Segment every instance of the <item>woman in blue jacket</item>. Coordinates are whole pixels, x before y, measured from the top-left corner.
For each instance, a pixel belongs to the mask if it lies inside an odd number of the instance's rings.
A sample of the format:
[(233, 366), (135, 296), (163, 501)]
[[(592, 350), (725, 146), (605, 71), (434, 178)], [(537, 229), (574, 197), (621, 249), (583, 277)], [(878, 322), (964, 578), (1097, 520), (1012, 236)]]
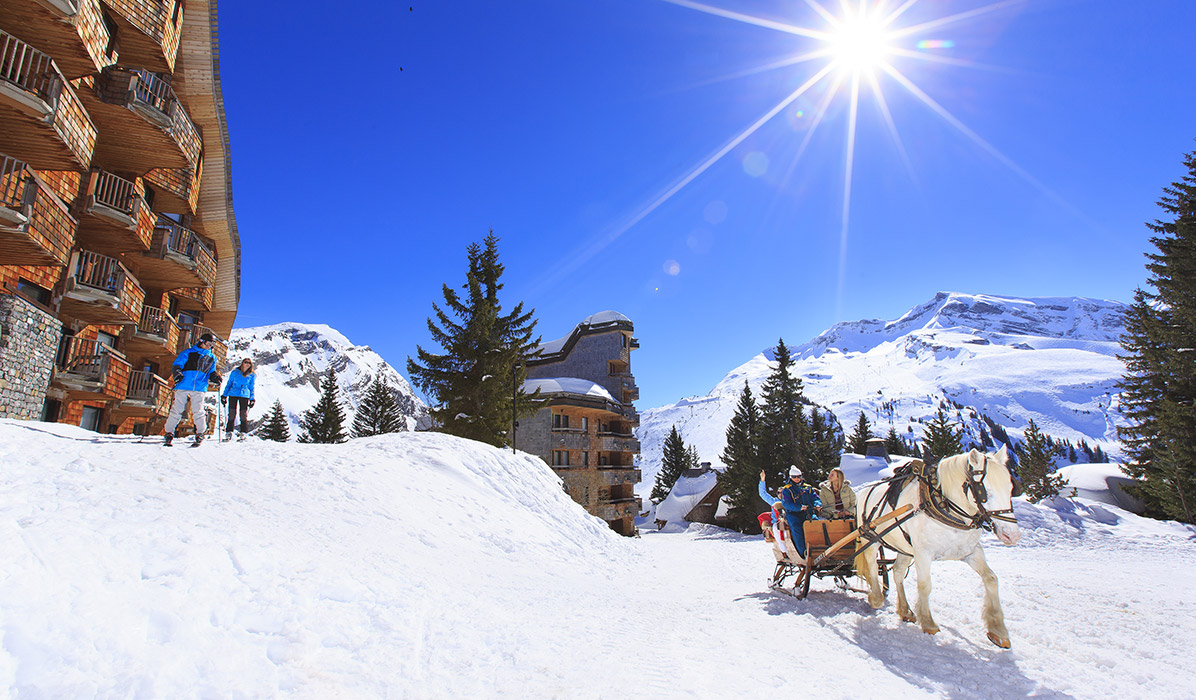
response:
[(236, 418), (239, 412), (241, 425), (238, 440), (244, 440), (247, 429), (247, 412), (255, 403), (254, 393), (255, 385), (255, 372), (252, 359), (244, 357), (238, 369), (231, 371), (220, 400), (222, 404), (228, 405), (228, 418), (226, 428), (226, 439), (231, 440)]

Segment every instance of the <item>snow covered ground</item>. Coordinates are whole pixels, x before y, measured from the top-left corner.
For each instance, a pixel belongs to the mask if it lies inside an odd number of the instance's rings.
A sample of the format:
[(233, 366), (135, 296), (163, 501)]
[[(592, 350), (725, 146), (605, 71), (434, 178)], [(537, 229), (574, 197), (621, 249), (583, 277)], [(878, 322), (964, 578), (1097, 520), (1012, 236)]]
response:
[(252, 442), (171, 449), (63, 425), (0, 420), (0, 696), (19, 698), (714, 698), (775, 697), (777, 692), (820, 698), (1196, 697), (1189, 660), (1196, 638), (1196, 528), (1141, 519), (1104, 502), (1062, 499), (1049, 506), (1016, 505), (1024, 536), (1017, 548), (988, 544), (1014, 646), (1006, 652), (987, 644), (979, 617), (980, 581), (963, 563), (937, 564), (932, 604), (943, 631), (932, 638), (896, 618), (891, 603), (873, 613), (862, 596), (820, 582), (803, 602), (766, 591), (773, 558), (762, 540), (702, 526), (620, 539), (566, 497), (552, 473), (540, 460), (441, 435), (410, 432), (330, 446)]

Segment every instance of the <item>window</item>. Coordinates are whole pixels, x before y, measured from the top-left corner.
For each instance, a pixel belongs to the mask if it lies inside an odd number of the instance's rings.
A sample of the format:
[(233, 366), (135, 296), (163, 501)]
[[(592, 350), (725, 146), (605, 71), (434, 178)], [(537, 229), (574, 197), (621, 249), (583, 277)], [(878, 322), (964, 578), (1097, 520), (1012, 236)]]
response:
[(582, 451), (582, 466), (589, 466), (589, 457), (588, 459), (589, 451)]
[(606, 454), (599, 452), (599, 466), (604, 466), (608, 465), (609, 461), (608, 457)]
[(553, 414), (553, 429), (565, 429), (569, 428), (569, 416), (565, 414)]
[(102, 331), (97, 331), (97, 343), (115, 349), (118, 336)]
[(102, 20), (109, 37), (107, 44), (104, 51), (106, 57), (111, 58), (115, 58), (119, 50), (118, 31), (117, 24), (110, 18), (106, 12), (102, 12)]
[(88, 406), (83, 406), (81, 418), (79, 426), (87, 430), (98, 431), (101, 411), (99, 408)]
[(553, 450), (553, 466), (569, 466), (569, 452), (564, 450)]
[(24, 296), (44, 306), (49, 306), (51, 302), (51, 293), (48, 289), (19, 277), (17, 284), (17, 290)]
[(588, 422), (588, 417), (581, 417), (582, 424), (581, 422), (581, 428), (582, 432), (589, 433)]
[(47, 398), (43, 406), (43, 407), (40, 419), (43, 422), (57, 422), (59, 412), (61, 404), (58, 400)]

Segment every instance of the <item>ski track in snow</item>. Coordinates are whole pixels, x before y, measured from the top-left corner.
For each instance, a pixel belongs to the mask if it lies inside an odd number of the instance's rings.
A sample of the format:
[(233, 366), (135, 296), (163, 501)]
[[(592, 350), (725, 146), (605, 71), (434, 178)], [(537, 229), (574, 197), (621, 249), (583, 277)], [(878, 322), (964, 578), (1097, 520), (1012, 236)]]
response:
[(980, 618), (982, 587), (974, 571), (958, 561), (935, 564), (932, 609), (943, 631), (931, 637), (897, 618), (892, 600), (873, 612), (862, 594), (837, 590), (830, 581), (817, 581), (804, 602), (766, 589), (773, 556), (762, 540), (701, 525), (621, 539), (569, 500), (546, 465), (534, 458), (440, 435), (408, 433), (327, 446), (255, 442), (172, 449), (59, 425), (0, 420), (0, 688), (15, 698), (333, 698), (700, 698), (771, 697), (779, 691), (823, 698), (1193, 698), (1189, 654), (1196, 645), (1196, 528), (1140, 519), (1110, 506), (1063, 500), (1050, 507), (1016, 504), (1024, 529), (1023, 544), (1009, 549), (986, 537), (986, 553), (997, 575), (1014, 649), (1003, 651), (988, 644)]

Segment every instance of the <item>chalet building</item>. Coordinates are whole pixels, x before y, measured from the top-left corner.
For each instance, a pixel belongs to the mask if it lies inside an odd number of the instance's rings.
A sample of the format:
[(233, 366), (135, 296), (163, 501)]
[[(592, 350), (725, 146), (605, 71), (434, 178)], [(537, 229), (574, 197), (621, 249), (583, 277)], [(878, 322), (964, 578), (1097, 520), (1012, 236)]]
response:
[[(678, 478), (668, 496), (656, 507), (655, 520), (658, 529), (671, 522), (702, 523), (721, 526), (726, 526), (729, 505), (724, 497), (723, 489), (718, 483), (718, 472), (714, 470), (709, 462), (702, 462), (698, 467), (685, 470)], [(761, 502), (762, 511), (766, 506)]]
[(532, 419), (521, 421), (516, 434), (516, 447), (542, 457), (562, 479), (567, 492), (590, 513), (604, 519), (615, 531), (628, 536), (635, 533), (634, 521), (642, 503), (633, 490), (642, 477), (633, 463), (641, 448), (633, 432), (640, 421), (633, 405), (639, 394), (630, 369), (630, 352), (638, 347), (632, 322), (624, 315), (608, 310), (586, 318), (565, 337), (539, 346), (540, 356), (528, 362), (525, 391), (539, 390), (546, 403)]
[[(140, 433), (159, 430), (169, 408), (171, 360), (204, 332), (226, 339), (235, 319), (240, 290), (240, 246), (232, 204), (228, 137), (220, 84), (216, 0), (0, 0), (0, 417), (67, 422), (103, 432)], [(226, 348), (218, 346), (219, 369), (224, 372)]]

